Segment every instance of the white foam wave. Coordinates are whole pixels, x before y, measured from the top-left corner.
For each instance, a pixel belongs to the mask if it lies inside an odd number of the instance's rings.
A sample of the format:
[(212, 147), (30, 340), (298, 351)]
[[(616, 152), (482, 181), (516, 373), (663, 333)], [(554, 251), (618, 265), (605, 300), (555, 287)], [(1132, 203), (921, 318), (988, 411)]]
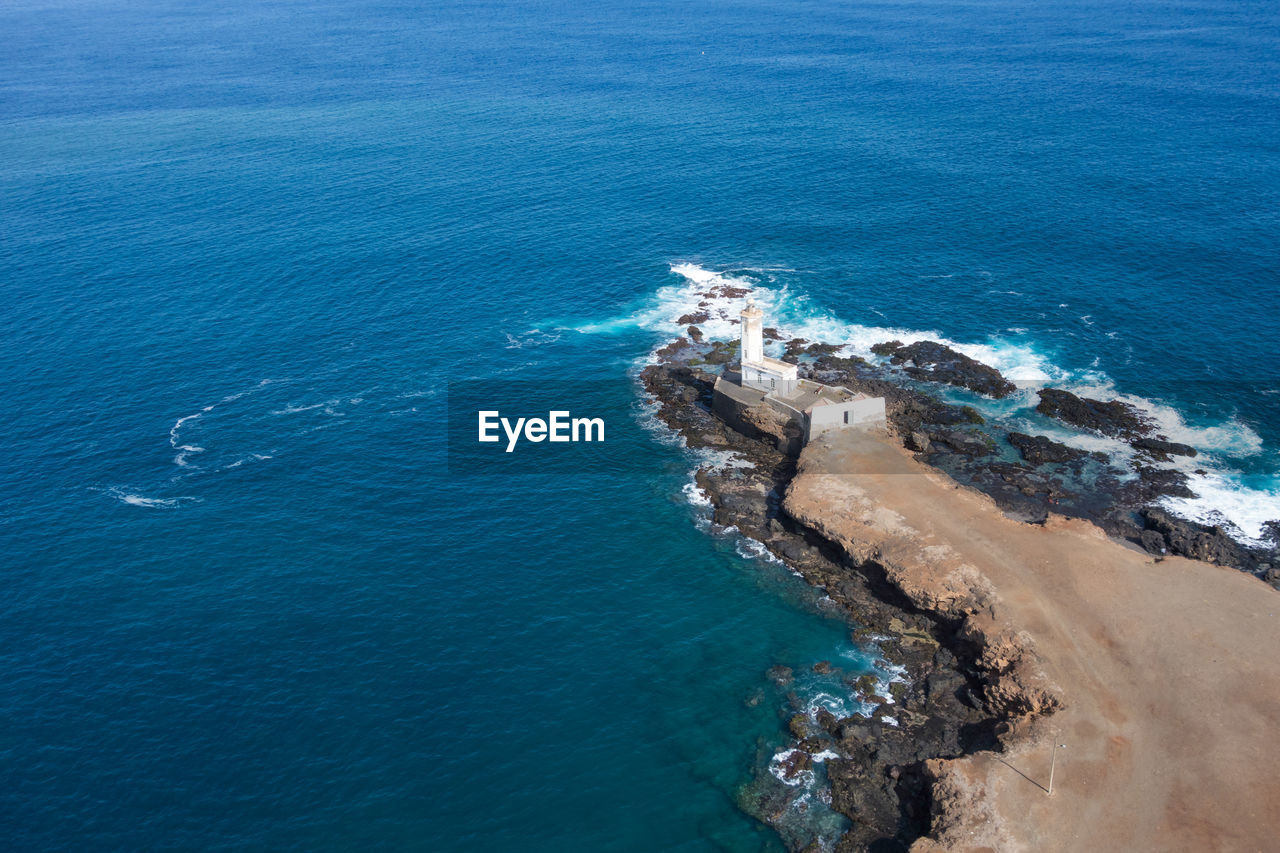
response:
[(743, 537), (735, 546), (736, 553), (745, 559), (754, 559), (781, 565), (786, 564), (771, 552), (758, 540), (747, 537)]
[(1075, 377), (1071, 377), (1060, 386), (1078, 395), (1106, 401), (1118, 400), (1132, 406), (1154, 423), (1156, 432), (1166, 436), (1172, 441), (1191, 445), (1201, 452), (1216, 453), (1234, 457), (1254, 456), (1263, 450), (1263, 440), (1251, 427), (1233, 417), (1221, 422), (1201, 425), (1189, 424), (1178, 409), (1159, 400), (1118, 392), (1109, 378), (1095, 373), (1088, 373)]
[[(711, 311), (711, 318), (699, 325), (705, 336), (719, 340), (734, 339), (739, 333), (736, 318), (748, 297), (724, 297), (708, 300), (702, 295), (712, 287), (726, 286), (751, 289), (750, 297), (755, 299), (784, 340), (795, 338), (838, 344), (851, 354), (872, 358), (871, 346), (894, 338), (908, 344), (923, 340), (935, 340), (998, 369), (1012, 381), (1023, 383), (1044, 383), (1060, 380), (1065, 374), (1029, 345), (996, 337), (983, 344), (950, 340), (935, 330), (916, 330), (851, 322), (835, 315), (800, 294), (794, 294), (785, 286), (774, 289), (724, 273), (717, 273), (694, 264), (673, 264), (670, 270), (686, 279), (685, 286), (663, 288), (658, 292), (655, 306), (641, 313), (639, 325), (675, 333), (681, 328), (675, 321), (682, 315), (699, 311)], [(772, 344), (775, 356), (781, 349), (781, 344)]]
[(137, 494), (122, 494), (116, 496), (123, 502), (131, 505), (152, 508), (169, 508), (176, 507), (179, 503), (177, 499), (148, 498)]
[(507, 345), (503, 348), (510, 349), (521, 349), (553, 342), (559, 340), (561, 336), (558, 332), (548, 332), (535, 328), (518, 336), (506, 333)]
[(1280, 520), (1280, 490), (1251, 488), (1240, 482), (1237, 475), (1203, 469), (1204, 473), (1190, 478), (1188, 485), (1196, 496), (1191, 498), (1166, 497), (1159, 502), (1172, 512), (1184, 518), (1206, 525), (1220, 527), (1231, 536), (1247, 545), (1262, 546), (1269, 544), (1264, 537), (1264, 526), (1267, 522)]
[[(1194, 480), (1195, 499), (1169, 499), (1163, 503), (1175, 514), (1204, 523), (1220, 524), (1247, 544), (1257, 544), (1262, 522), (1280, 518), (1280, 498), (1276, 491), (1249, 487), (1216, 457), (1242, 458), (1259, 454), (1264, 444), (1256, 431), (1234, 418), (1212, 424), (1190, 424), (1175, 407), (1156, 400), (1119, 393), (1095, 363), (1084, 370), (1066, 370), (1025, 342), (1025, 327), (1013, 327), (982, 342), (955, 341), (937, 332), (850, 321), (836, 315), (768, 275), (768, 284), (745, 273), (784, 272), (783, 268), (736, 268), (720, 271), (684, 261), (669, 266), (680, 282), (662, 287), (636, 311), (610, 320), (574, 327), (581, 333), (610, 333), (637, 328), (663, 333), (664, 338), (681, 334), (684, 326), (676, 321), (684, 315), (706, 313), (695, 325), (711, 340), (732, 340), (740, 335), (737, 318), (749, 295), (760, 305), (784, 341), (795, 338), (838, 344), (845, 353), (874, 359), (870, 347), (893, 338), (908, 343), (932, 339), (995, 368), (1019, 386), (1019, 392), (1002, 401), (978, 400), (980, 410), (1019, 429), (1046, 434), (1071, 446), (1104, 453), (1120, 459), (1133, 459), (1134, 451), (1127, 443), (1075, 430), (1031, 415), (1038, 390), (1049, 385), (1101, 400), (1123, 400), (1146, 414), (1169, 440), (1195, 446), (1203, 455), (1194, 460), (1179, 459), (1173, 464), (1186, 470), (1207, 469), (1210, 475)], [(771, 355), (779, 355), (784, 344), (775, 341), (766, 345)], [(745, 290), (748, 295), (724, 295), (723, 287)], [(869, 315), (878, 314), (872, 306), (858, 306)], [(1086, 313), (1079, 320), (1090, 325), (1094, 318)], [(661, 425), (668, 441), (674, 433)], [(652, 352), (642, 362), (656, 360)]]
[(116, 487), (105, 491), (123, 503), (133, 506), (156, 509), (171, 509), (179, 507), (183, 502), (199, 501), (196, 497), (182, 496), (170, 498), (148, 497), (133, 491)]
[(788, 774), (786, 763), (790, 761), (798, 759), (798, 754), (803, 751), (796, 749), (788, 749), (777, 753), (773, 756), (768, 766), (768, 771), (779, 781), (790, 787), (810, 787), (814, 782), (816, 777), (812, 770), (798, 770)]
[(323, 408), (337, 401), (326, 401), (326, 402), (300, 406), (290, 404), (280, 409), (272, 410), (270, 414), (278, 416), (288, 415), (302, 413)]
[(819, 692), (807, 702), (805, 710), (808, 716), (814, 719), (821, 708), (830, 712), (838, 718), (844, 718), (850, 716), (848, 705), (844, 698), (824, 692)]
[(248, 455), (236, 460), (229, 464), (224, 466), (223, 470), (228, 470), (238, 468), (251, 461), (265, 461), (273, 458), (271, 454), (251, 453)]
[(682, 487), (682, 492), (685, 496), (688, 502), (695, 507), (709, 509), (713, 507), (712, 502), (706, 494), (696, 483), (691, 481)]
[(205, 448), (197, 445), (181, 443), (179, 434), (185, 424), (199, 418), (205, 413), (213, 410), (214, 404), (202, 408), (200, 412), (179, 418), (169, 430), (169, 441), (172, 448), (178, 451), (173, 458), (174, 465), (185, 468), (190, 467), (187, 457), (192, 454), (205, 453)]

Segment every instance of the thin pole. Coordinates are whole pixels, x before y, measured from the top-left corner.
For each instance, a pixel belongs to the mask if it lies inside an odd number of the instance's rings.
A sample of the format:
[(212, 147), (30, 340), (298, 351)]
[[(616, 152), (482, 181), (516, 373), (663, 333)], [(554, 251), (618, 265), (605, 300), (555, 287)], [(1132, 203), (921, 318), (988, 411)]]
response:
[(1053, 746), (1051, 761), (1051, 768), (1047, 793), (1051, 796), (1053, 792), (1053, 786), (1054, 774), (1056, 763), (1056, 752), (1060, 746), (1065, 746), (1065, 744), (1058, 744), (1055, 739)]

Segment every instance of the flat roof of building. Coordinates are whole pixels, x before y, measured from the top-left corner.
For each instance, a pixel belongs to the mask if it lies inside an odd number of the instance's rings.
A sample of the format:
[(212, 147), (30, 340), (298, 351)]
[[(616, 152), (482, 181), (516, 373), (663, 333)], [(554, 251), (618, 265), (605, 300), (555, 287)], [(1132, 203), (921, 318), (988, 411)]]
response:
[(807, 412), (815, 406), (834, 404), (869, 398), (866, 394), (855, 392), (839, 387), (828, 386), (812, 380), (800, 379), (790, 393), (763, 390), (741, 384), (741, 374), (728, 368), (717, 380), (716, 389), (741, 402), (751, 405), (763, 402), (765, 398), (770, 397), (798, 411)]
[(789, 373), (797, 371), (797, 365), (769, 357), (765, 356), (758, 360), (748, 361), (742, 362), (745, 364), (764, 368), (771, 371), (781, 373)]

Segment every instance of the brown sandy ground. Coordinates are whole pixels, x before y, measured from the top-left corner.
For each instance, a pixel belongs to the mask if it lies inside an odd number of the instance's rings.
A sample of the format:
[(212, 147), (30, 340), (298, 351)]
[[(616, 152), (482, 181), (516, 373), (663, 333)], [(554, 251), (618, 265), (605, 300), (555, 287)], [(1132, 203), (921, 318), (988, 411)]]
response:
[[(858, 562), (873, 561), (919, 606), (961, 620), (998, 679), (988, 688), (988, 700), (1036, 720), (1009, 738), (1009, 751), (934, 762), (934, 821), (930, 839), (919, 840), (912, 850), (1249, 851), (1280, 849), (1280, 593), (1244, 572), (1180, 558), (1160, 560), (1109, 539), (1089, 523), (1054, 516), (1042, 527), (1008, 519), (984, 496), (919, 463), (884, 433), (843, 431), (816, 439), (804, 450), (784, 504), (786, 511), (839, 545)], [(1052, 742), (1060, 742), (1053, 795), (1047, 795)], [(1064, 706), (1049, 716), (1037, 716), (1059, 702)]]

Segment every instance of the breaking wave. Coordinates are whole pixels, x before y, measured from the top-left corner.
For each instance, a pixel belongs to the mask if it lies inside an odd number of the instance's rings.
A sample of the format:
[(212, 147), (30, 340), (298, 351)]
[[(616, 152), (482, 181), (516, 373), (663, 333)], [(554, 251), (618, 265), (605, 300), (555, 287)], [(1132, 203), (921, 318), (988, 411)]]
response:
[[(843, 354), (873, 359), (872, 345), (894, 339), (907, 343), (932, 339), (993, 367), (1019, 386), (1019, 391), (1000, 402), (974, 396), (966, 399), (990, 418), (1011, 427), (1047, 435), (1072, 446), (1101, 451), (1126, 459), (1135, 452), (1124, 442), (1076, 430), (1035, 414), (1036, 391), (1051, 386), (1098, 399), (1123, 401), (1142, 411), (1169, 440), (1191, 445), (1201, 454), (1194, 459), (1178, 459), (1168, 465), (1186, 470), (1195, 498), (1163, 499), (1163, 506), (1186, 519), (1219, 526), (1245, 544), (1257, 545), (1263, 541), (1266, 521), (1280, 519), (1280, 477), (1246, 477), (1231, 461), (1258, 456), (1264, 451), (1262, 438), (1250, 426), (1233, 417), (1215, 423), (1193, 424), (1175, 407), (1158, 400), (1121, 392), (1095, 364), (1083, 369), (1064, 368), (1027, 341), (1027, 330), (1018, 326), (979, 342), (953, 340), (936, 331), (851, 322), (793, 289), (779, 274), (789, 271), (779, 268), (740, 268), (718, 271), (694, 263), (680, 262), (669, 265), (677, 280), (662, 287), (627, 314), (606, 321), (574, 326), (573, 330), (591, 335), (640, 328), (673, 338), (693, 323), (711, 340), (732, 340), (739, 335), (737, 316), (747, 301), (746, 290), (761, 307), (783, 341), (795, 338), (838, 344)], [(782, 342), (768, 342), (766, 347), (774, 356), (781, 354)]]

